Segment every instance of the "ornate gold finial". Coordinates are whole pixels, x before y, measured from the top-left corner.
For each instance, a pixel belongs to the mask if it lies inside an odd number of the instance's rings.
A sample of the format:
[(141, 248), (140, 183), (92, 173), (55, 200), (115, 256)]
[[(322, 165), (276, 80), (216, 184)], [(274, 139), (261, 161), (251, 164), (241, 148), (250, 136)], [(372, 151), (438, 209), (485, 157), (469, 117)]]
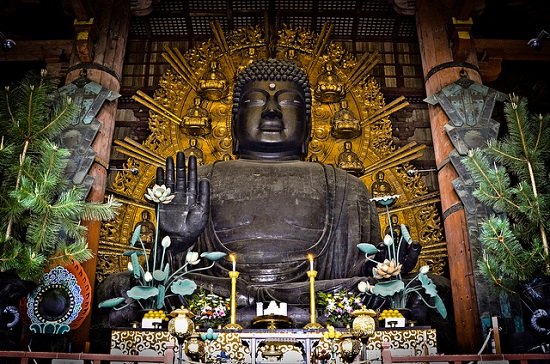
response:
[(340, 101), (345, 95), (345, 91), (344, 84), (339, 77), (334, 71), (332, 62), (325, 63), (324, 72), (318, 77), (317, 82), (315, 89), (315, 95), (320, 102), (327, 103), (332, 103)]
[(183, 119), (181, 126), (183, 132), (188, 134), (192, 136), (196, 136), (205, 135), (211, 132), (211, 121), (208, 115), (208, 111), (201, 106), (202, 101), (200, 97), (195, 97), (194, 102), (194, 106), (188, 110), (187, 114)]
[(227, 79), (225, 75), (219, 70), (219, 63), (216, 61), (211, 61), (209, 70), (207, 71), (199, 81), (197, 92), (204, 98), (210, 101), (218, 101), (227, 96), (229, 88)]

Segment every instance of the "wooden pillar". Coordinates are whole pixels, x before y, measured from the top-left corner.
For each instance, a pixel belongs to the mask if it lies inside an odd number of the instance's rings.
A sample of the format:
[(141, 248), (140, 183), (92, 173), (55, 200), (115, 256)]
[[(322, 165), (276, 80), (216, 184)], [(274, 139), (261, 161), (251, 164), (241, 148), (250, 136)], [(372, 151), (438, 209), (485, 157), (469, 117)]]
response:
[[(447, 157), (454, 148), (444, 129), (449, 120), (443, 109), (438, 105), (428, 105), (436, 163), (439, 170), (438, 175), (445, 234), (447, 244), (449, 269), (451, 282), (458, 348), (460, 353), (476, 353), (482, 345), (482, 333), (473, 272), (473, 268), (465, 210), (451, 182), (459, 176)], [(427, 97), (432, 95), (460, 78), (462, 73), (473, 81), (481, 83), (480, 74), (471, 65), (477, 66), (476, 50), (472, 49), (464, 62), (455, 62), (446, 28), (450, 19), (445, 16), (439, 1), (425, 0), (416, 0), (416, 24), (420, 47)]]
[[(119, 92), (130, 21), (130, 0), (103, 0), (101, 4), (97, 6), (97, 13), (93, 22), (97, 22), (98, 36), (93, 48), (92, 62), (81, 63), (77, 57), (73, 56), (73, 63), (67, 76), (66, 83), (70, 83), (79, 77), (80, 73), (85, 70), (88, 79), (114, 92)], [(96, 117), (102, 123), (92, 146), (97, 154), (96, 159), (89, 172), (90, 176), (94, 178), (94, 182), (88, 197), (88, 201), (103, 202), (107, 181), (111, 147), (113, 140), (116, 113), (118, 101), (115, 100), (111, 102), (106, 101)], [(74, 340), (74, 351), (83, 351), (89, 339), (91, 320), (90, 314), (80, 327), (71, 333)], [(82, 223), (88, 227), (88, 245), (97, 257), (99, 243), (101, 221), (87, 221)], [(95, 281), (97, 258), (92, 258), (82, 264), (90, 280), (93, 293), (95, 290)]]

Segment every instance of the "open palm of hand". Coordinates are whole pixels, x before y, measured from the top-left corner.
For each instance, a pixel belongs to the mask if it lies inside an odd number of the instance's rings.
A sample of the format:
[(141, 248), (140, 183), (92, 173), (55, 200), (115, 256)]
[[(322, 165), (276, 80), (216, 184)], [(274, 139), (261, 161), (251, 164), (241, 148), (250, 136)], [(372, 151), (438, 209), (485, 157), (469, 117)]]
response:
[(172, 157), (168, 157), (166, 161), (166, 172), (161, 167), (157, 168), (156, 184), (168, 187), (175, 196), (168, 204), (158, 204), (159, 212), (159, 227), (160, 237), (170, 236), (173, 246), (171, 250), (175, 253), (183, 251), (189, 248), (203, 232), (207, 224), (210, 210), (210, 185), (208, 180), (204, 179), (198, 182), (197, 175), (197, 164), (195, 155), (189, 157), (187, 169), (183, 152), (177, 152), (175, 165)]

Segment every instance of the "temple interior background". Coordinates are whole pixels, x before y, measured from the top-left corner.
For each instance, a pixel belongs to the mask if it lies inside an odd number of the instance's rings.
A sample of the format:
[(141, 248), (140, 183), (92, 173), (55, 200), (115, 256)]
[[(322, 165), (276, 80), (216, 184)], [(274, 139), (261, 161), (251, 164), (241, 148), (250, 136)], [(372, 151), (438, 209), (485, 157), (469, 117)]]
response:
[[(177, 48), (183, 53), (214, 37), (211, 22), (218, 21), (223, 31), (227, 32), (244, 27), (287, 24), (320, 32), (327, 23), (334, 26), (329, 39), (358, 58), (366, 53), (377, 51), (380, 62), (371, 70), (387, 105), (403, 95), (409, 105), (391, 114), (392, 140), (395, 146), (402, 147), (414, 142), (426, 146), (421, 157), (410, 162), (416, 169), (420, 170), (429, 193), (439, 192), (434, 147), (426, 98), (425, 77), (422, 66), (421, 49), (414, 12), (415, 1), (365, 0), (273, 0), (253, 1), (239, 0), (189, 1), (167, 0), (136, 0), (130, 2), (131, 15), (120, 80), (120, 92), (115, 119), (114, 140), (130, 139), (142, 144), (151, 133), (148, 124), (149, 110), (132, 98), (139, 91), (152, 97), (169, 65), (162, 56), (166, 47)], [(528, 98), (530, 110), (539, 113), (550, 113), (550, 39), (546, 38), (537, 50), (526, 44), (545, 30), (550, 32), (550, 3), (536, 0), (488, 0), (442, 1), (451, 34), (453, 17), (472, 20), (468, 29), (477, 58), (483, 85), (506, 94), (514, 93)], [(0, 5), (0, 32), (16, 43), (15, 48), (0, 50), (0, 86), (8, 85), (18, 81), (28, 70), (46, 68), (64, 83), (66, 75), (73, 69), (76, 18), (93, 17), (95, 12), (100, 13), (101, 2), (82, 0), (5, 0)], [(112, 145), (108, 163), (109, 171), (107, 189), (111, 188), (117, 169), (124, 169), (128, 157)], [(496, 106), (492, 118), (503, 121), (502, 107)], [(507, 131), (504, 124), (500, 133)]]
[[(122, 76), (115, 139), (130, 138), (141, 143), (149, 133), (147, 122), (148, 111), (131, 98), (139, 90), (152, 96), (162, 74), (168, 65), (161, 55), (165, 45), (179, 48), (182, 52), (213, 37), (210, 21), (219, 20), (224, 31), (252, 25), (264, 25), (265, 13), (274, 8), (280, 22), (307, 28), (318, 32), (326, 22), (335, 25), (330, 38), (358, 57), (368, 51), (376, 49), (380, 56), (380, 64), (372, 71), (388, 103), (403, 95), (411, 106), (392, 115), (394, 144), (402, 146), (413, 140), (428, 147), (422, 158), (413, 162), (419, 169), (432, 169), (435, 165), (430, 150), (432, 143), (426, 111), (425, 92), (414, 16), (400, 14), (393, 2), (385, 0), (313, 1), (286, 0), (238, 1), (203, 1), (151, 0), (151, 13), (144, 16), (132, 16)], [(536, 0), (506, 1), (492, 0), (480, 1), (468, 0), (457, 6), (451, 1), (443, 2), (447, 8), (470, 9), (473, 21), (472, 36), (480, 59), (490, 57), (493, 51), (502, 70), (485, 81), (485, 85), (507, 94), (512, 92), (527, 97), (533, 112), (549, 112), (550, 76), (549, 68), (550, 52), (548, 44), (537, 51), (527, 46), (527, 42), (549, 27), (550, 5)], [(68, 67), (72, 44), (62, 41), (74, 38), (74, 9), (71, 1), (42, 0), (38, 1), (10, 0), (0, 4), (0, 32), (19, 43), (12, 51), (0, 53), (0, 84), (6, 85), (19, 80), (28, 69), (38, 69), (48, 64), (58, 71), (61, 80)], [(109, 165), (119, 169), (126, 160), (125, 156), (113, 150)], [(425, 172), (424, 176), (430, 191), (438, 190), (437, 181), (433, 173)], [(132, 6), (139, 10), (140, 2), (135, 1)], [(497, 109), (494, 118), (499, 118)]]

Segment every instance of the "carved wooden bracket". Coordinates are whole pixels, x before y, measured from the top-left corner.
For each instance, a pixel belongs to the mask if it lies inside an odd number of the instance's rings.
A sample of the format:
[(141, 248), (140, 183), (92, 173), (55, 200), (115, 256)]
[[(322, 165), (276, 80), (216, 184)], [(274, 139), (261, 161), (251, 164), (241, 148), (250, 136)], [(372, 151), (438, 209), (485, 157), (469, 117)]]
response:
[(460, 20), (453, 17), (452, 19), (451, 40), (453, 57), (455, 61), (465, 61), (468, 56), (470, 52), (471, 46), (471, 31), (473, 22), (471, 18), (464, 20)]
[(159, 1), (157, 0), (133, 0), (135, 1), (131, 1), (131, 12), (133, 16), (144, 16), (149, 15), (154, 9), (154, 5)]
[(485, 49), (484, 52), (479, 59), (478, 66), (479, 66), (481, 78), (484, 83), (493, 81), (497, 79), (500, 74), (502, 70), (502, 63), (504, 50), (500, 49)]
[(416, 11), (416, 1), (414, 0), (395, 0), (393, 1), (394, 5), (394, 10), (398, 13), (404, 15), (415, 15)]
[(94, 18), (91, 18), (88, 20), (81, 21), (77, 20), (74, 21), (74, 26), (76, 34), (75, 44), (76, 52), (80, 62), (93, 62), (93, 45), (97, 36), (97, 29), (94, 22)]

